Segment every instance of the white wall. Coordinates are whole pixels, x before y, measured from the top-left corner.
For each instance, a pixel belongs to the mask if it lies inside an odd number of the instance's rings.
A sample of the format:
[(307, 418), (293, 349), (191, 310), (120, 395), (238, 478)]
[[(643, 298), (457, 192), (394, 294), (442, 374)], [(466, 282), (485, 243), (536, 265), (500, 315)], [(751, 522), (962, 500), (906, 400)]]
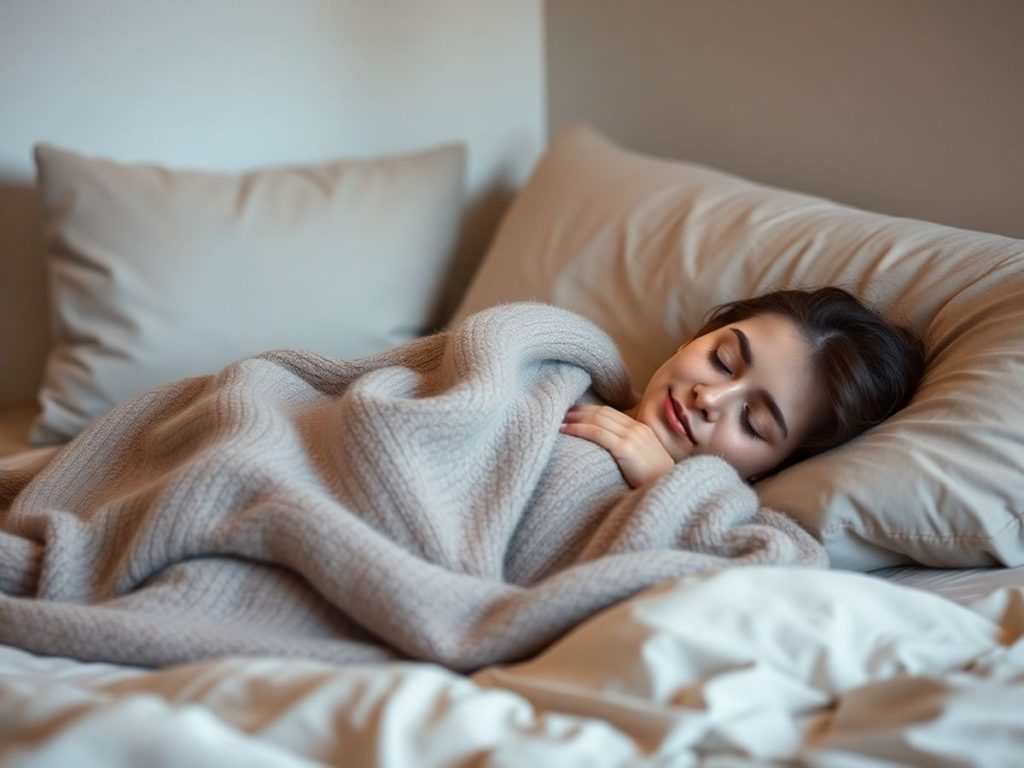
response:
[(460, 138), (470, 145), (468, 180), (471, 197), (459, 257), (466, 271), (481, 253), (513, 189), (526, 177), (545, 139), (541, 0), (173, 0), (1, 0), (0, 5), (0, 403), (31, 397), (40, 378), (46, 342), (45, 281), (41, 257), (41, 214), (32, 186), (31, 146), (39, 140), (122, 160), (224, 170), (400, 151)]
[(546, 21), (550, 130), (555, 133), (571, 121), (586, 120), (625, 145), (656, 155), (692, 159), (772, 184), (819, 194), (869, 209), (1024, 238), (1024, 2), (1017, 0), (642, 0), (546, 0)]

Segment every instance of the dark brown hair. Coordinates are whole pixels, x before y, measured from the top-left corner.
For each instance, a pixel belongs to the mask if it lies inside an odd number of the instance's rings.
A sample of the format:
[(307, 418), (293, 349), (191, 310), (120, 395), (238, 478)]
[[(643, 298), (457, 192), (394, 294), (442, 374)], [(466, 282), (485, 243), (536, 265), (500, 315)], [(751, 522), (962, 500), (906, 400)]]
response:
[(713, 309), (698, 336), (758, 315), (773, 314), (789, 319), (802, 331), (810, 346), (818, 380), (829, 405), (828, 412), (783, 465), (788, 465), (841, 444), (885, 419), (907, 404), (918, 385), (925, 368), (923, 346), (918, 336), (910, 329), (890, 322), (846, 291), (836, 287), (825, 287), (813, 291), (791, 290), (776, 291), (755, 298), (730, 302)]

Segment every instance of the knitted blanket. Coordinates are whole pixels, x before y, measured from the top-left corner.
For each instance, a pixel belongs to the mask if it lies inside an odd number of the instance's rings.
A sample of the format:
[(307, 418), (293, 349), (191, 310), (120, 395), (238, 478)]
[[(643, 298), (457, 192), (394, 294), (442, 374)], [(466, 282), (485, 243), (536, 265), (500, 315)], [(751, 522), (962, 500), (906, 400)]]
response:
[(746, 564), (824, 565), (825, 553), (815, 540), (783, 514), (759, 507), (755, 493), (720, 458), (698, 457), (681, 463), (651, 486), (630, 491), (612, 458), (595, 444), (557, 432), (563, 413), (588, 391), (621, 408), (630, 404), (629, 382), (612, 341), (593, 324), (567, 311), (536, 304), (511, 304), (478, 314), (451, 330), (372, 357), (349, 362), (296, 351), (278, 351), (243, 360), (217, 374), (164, 385), (112, 410), (42, 466), (0, 473), (0, 641), (43, 654), (152, 666), (232, 654), (300, 655), (345, 663), (414, 657), (465, 671), (534, 654), (591, 614), (654, 584), (682, 575)]

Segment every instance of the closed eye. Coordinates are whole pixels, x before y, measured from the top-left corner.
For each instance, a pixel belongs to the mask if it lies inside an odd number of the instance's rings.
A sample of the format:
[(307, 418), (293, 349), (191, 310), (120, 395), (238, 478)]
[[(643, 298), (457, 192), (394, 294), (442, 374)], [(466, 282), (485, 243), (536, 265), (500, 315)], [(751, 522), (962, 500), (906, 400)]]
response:
[(708, 360), (715, 369), (727, 375), (731, 376), (733, 372), (724, 362), (719, 355), (719, 351), (720, 347), (715, 347), (708, 352)]
[(755, 430), (750, 420), (750, 409), (749, 405), (744, 405), (741, 416), (741, 423), (742, 427), (747, 434), (755, 439), (767, 442), (765, 437)]

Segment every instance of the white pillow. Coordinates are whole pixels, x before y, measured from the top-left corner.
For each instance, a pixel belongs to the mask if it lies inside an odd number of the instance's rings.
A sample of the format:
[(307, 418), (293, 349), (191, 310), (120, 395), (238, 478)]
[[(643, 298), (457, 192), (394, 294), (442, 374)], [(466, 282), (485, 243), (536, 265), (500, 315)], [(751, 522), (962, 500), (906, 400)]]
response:
[(172, 170), (146, 165), (126, 165), (40, 145), (34, 150), (48, 227), (53, 344), (39, 398), (43, 410), (32, 429), (33, 443), (64, 441), (120, 402), (156, 384), (215, 370), (234, 360), (274, 347), (301, 347), (340, 357), (359, 357), (414, 338), (439, 324), (463, 203), (464, 146), (450, 145), (401, 156), (330, 162), (318, 166), (268, 169), (234, 175)]
[(929, 366), (922, 387), (905, 411), (851, 442), (780, 473), (757, 486), (764, 503), (789, 513), (823, 540), (835, 566), (866, 570), (912, 561), (945, 568), (1024, 563), (1024, 241), (866, 212), (813, 197), (764, 186), (697, 165), (647, 157), (619, 149), (588, 128), (575, 125), (553, 143), (507, 215), (455, 318), (501, 301), (541, 300), (579, 311), (605, 328), (621, 347), (636, 389), (641, 389), (655, 368), (701, 325), (707, 311), (717, 304), (778, 289), (838, 285), (865, 299), (897, 321), (908, 323), (924, 335)]

